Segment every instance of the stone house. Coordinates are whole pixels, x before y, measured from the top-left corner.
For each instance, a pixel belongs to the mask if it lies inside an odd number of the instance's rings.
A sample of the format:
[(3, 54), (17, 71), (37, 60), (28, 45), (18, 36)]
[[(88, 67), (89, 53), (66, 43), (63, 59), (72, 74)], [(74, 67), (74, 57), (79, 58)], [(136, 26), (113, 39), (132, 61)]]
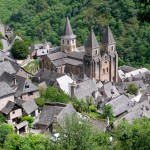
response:
[(9, 101), (15, 102), (14, 101), (14, 95), (15, 91), (6, 83), (4, 82), (0, 82), (0, 110), (2, 110), (6, 105)]
[(19, 122), (19, 117), (23, 116), (22, 115), (22, 111), (21, 107), (16, 104), (15, 102), (9, 101), (8, 102), (5, 106), (0, 112), (5, 116), (8, 123), (15, 124)]
[(48, 131), (53, 132), (54, 128), (55, 130), (56, 124), (59, 124), (62, 128), (64, 127), (65, 119), (68, 115), (68, 117), (73, 115), (76, 112), (72, 105), (73, 104), (69, 104), (53, 103), (49, 103), (51, 104), (46, 104), (43, 108), (42, 112), (41, 112), (39, 120), (37, 124), (37, 127), (42, 130), (44, 131)]

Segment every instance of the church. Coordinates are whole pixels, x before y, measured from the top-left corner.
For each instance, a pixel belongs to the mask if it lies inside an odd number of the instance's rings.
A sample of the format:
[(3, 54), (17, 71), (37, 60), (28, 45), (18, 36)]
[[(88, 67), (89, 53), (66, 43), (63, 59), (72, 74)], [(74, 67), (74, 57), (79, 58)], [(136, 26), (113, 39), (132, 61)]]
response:
[(42, 56), (40, 60), (40, 68), (42, 69), (54, 71), (60, 73), (64, 73), (77, 75), (83, 73), (90, 78), (94, 78), (97, 80), (115, 82), (119, 81), (118, 80), (118, 55), (116, 49), (116, 43), (114, 39), (113, 35), (109, 27), (109, 25), (103, 34), (102, 41), (102, 48), (99, 44), (96, 38), (95, 34), (93, 30), (91, 30), (87, 39), (84, 46), (78, 47), (77, 48), (76, 41), (76, 35), (73, 33), (71, 25), (69, 19), (67, 18), (63, 34), (61, 37), (61, 46), (59, 47), (54, 47), (50, 49), (49, 54)]

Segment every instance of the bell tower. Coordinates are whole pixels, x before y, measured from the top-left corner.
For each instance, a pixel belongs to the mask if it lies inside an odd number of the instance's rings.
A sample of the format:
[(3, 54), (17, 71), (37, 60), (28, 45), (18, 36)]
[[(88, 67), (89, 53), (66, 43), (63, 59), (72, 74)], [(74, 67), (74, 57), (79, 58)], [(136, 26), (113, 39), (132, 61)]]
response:
[(84, 62), (84, 71), (87, 76), (90, 77), (94, 78), (99, 80), (100, 78), (100, 61), (101, 57), (100, 52), (100, 46), (96, 38), (95, 34), (93, 30), (91, 30), (85, 45), (85, 49)]
[(74, 35), (74, 34), (71, 27), (70, 22), (68, 18), (69, 17), (67, 17), (65, 26), (63, 34), (61, 38), (61, 51), (67, 53), (69, 53), (76, 50), (76, 35)]
[(110, 76), (110, 82), (117, 82), (118, 80), (118, 55), (116, 49), (116, 41), (115, 41), (111, 30), (109, 26), (108, 26), (104, 33), (103, 32), (102, 45), (103, 52), (105, 52), (110, 58), (110, 68), (109, 72)]

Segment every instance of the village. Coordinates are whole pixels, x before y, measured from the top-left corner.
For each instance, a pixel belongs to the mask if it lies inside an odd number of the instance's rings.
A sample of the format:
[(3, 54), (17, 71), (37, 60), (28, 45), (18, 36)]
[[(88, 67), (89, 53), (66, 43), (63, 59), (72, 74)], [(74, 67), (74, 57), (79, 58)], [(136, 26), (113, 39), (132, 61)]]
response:
[[(116, 46), (116, 42), (110, 27), (107, 27), (102, 38), (102, 44), (99, 43), (93, 30), (89, 31), (89, 35), (85, 41), (85, 45), (77, 48), (76, 39), (76, 35), (74, 35), (69, 19), (67, 17), (63, 35), (61, 38), (61, 46), (53, 47), (52, 43), (45, 40), (43, 43), (30, 45), (29, 50), (30, 53), (26, 60), (17, 60), (12, 57), (10, 51), (13, 44), (16, 40), (24, 40), (19, 36), (14, 34), (12, 29), (10, 27), (0, 24), (0, 31), (3, 36), (2, 40), (3, 48), (0, 52), (0, 116), (5, 118), (4, 122), (13, 126), (15, 132), (20, 135), (25, 135), (29, 133), (42, 134), (51, 134), (52, 136), (51, 140), (56, 141), (59, 135), (59, 132), (56, 127), (58, 123), (63, 129), (66, 116), (73, 116), (74, 113), (81, 119), (86, 119), (92, 123), (93, 128), (95, 128), (99, 131), (103, 131), (105, 132), (114, 128), (122, 121), (126, 120), (131, 124), (135, 118), (136, 119), (145, 117), (150, 118), (150, 71), (146, 68), (136, 68), (124, 65), (122, 66), (118, 66), (118, 56)], [(33, 64), (36, 60), (38, 65)]]

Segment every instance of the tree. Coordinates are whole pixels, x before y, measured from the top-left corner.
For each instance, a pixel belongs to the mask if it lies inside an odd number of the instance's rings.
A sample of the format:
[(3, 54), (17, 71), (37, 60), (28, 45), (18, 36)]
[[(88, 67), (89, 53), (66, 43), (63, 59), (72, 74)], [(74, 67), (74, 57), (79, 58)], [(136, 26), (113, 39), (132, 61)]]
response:
[(26, 43), (23, 41), (16, 40), (13, 45), (11, 50), (11, 54), (12, 54), (14, 58), (19, 59), (26, 59), (29, 53), (28, 47)]
[(140, 119), (134, 120), (132, 124), (130, 124), (126, 121), (121, 122), (116, 128), (113, 132), (114, 134), (114, 144), (115, 149), (124, 150), (149, 150), (150, 148), (150, 119), (146, 118), (142, 118), (144, 119)]
[(8, 134), (13, 133), (13, 127), (11, 125), (5, 124), (0, 124), (0, 147), (3, 147), (3, 145), (8, 135)]
[(108, 145), (109, 140), (108, 139), (108, 135), (100, 132), (96, 132), (98, 131), (93, 129), (92, 126), (90, 122), (84, 119), (79, 119), (75, 114), (70, 117), (66, 117), (65, 122), (63, 129), (61, 127), (60, 133), (61, 137), (60, 138), (60, 144), (62, 145), (63, 149), (72, 150), (93, 150), (98, 149), (96, 150), (106, 149), (104, 148), (109, 149), (108, 147), (109, 143)]
[(41, 93), (41, 98), (45, 100), (43, 101), (50, 102), (55, 102), (68, 103), (70, 101), (70, 97), (68, 95), (64, 93), (65, 92), (61, 90), (54, 87), (48, 87), (47, 89), (42, 92)]
[(127, 89), (127, 93), (134, 95), (136, 95), (138, 92), (139, 88), (133, 83), (132, 83), (130, 84), (129, 84)]
[(105, 105), (103, 108), (103, 112), (102, 116), (105, 120), (108, 116), (111, 121), (113, 121), (114, 117), (113, 115), (113, 111), (111, 105), (107, 104), (109, 105)]

